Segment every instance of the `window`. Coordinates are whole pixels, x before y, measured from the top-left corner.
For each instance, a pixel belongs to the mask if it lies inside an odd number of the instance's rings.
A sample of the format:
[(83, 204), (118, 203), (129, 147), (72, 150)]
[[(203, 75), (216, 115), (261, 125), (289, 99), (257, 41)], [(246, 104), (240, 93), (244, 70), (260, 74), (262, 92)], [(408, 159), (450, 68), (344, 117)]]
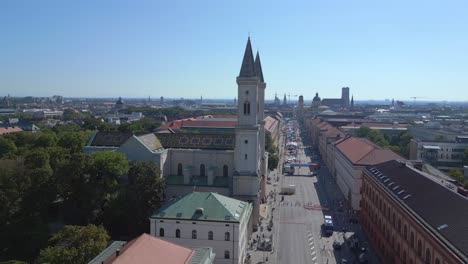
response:
[(208, 233), (208, 240), (213, 240), (213, 233), (214, 232), (210, 231)]
[(230, 241), (230, 233), (229, 232), (225, 232), (225, 241)]
[(176, 233), (175, 234), (176, 238), (180, 238), (180, 229), (176, 229)]
[(192, 239), (197, 239), (197, 231), (196, 230), (192, 230)]
[(227, 249), (224, 253), (224, 258), (226, 259), (230, 259), (230, 253)]
[(410, 234), (410, 243), (411, 247), (415, 248), (414, 247), (414, 234), (412, 231)]
[(205, 166), (206, 165), (202, 164), (200, 166), (200, 176), (203, 177), (205, 176)]
[(402, 263), (406, 263), (406, 260), (407, 254), (405, 249), (403, 252), (402, 261)]
[(228, 177), (228, 167), (229, 166), (225, 165), (223, 167), (223, 177)]
[(439, 258), (436, 258), (435, 260), (435, 264), (440, 264), (440, 262)]
[(164, 228), (160, 228), (159, 231), (159, 235), (160, 237), (164, 237)]
[(422, 244), (421, 240), (418, 240), (417, 247), (417, 252), (419, 257), (422, 257)]
[(247, 154), (245, 154), (245, 160), (247, 160)]
[(177, 167), (177, 175), (179, 176), (183, 176), (183, 167), (181, 163), (179, 163)]
[(398, 219), (398, 225), (397, 223), (398, 231), (401, 235), (401, 219)]
[(246, 102), (244, 102), (243, 109), (244, 111), (243, 110), (244, 115), (250, 115), (250, 104), (247, 100)]
[(426, 264), (430, 264), (431, 262), (431, 253), (429, 248), (426, 249), (425, 258), (425, 262)]
[(404, 233), (403, 236), (404, 234), (404, 239), (407, 240), (407, 226), (405, 223), (404, 228)]

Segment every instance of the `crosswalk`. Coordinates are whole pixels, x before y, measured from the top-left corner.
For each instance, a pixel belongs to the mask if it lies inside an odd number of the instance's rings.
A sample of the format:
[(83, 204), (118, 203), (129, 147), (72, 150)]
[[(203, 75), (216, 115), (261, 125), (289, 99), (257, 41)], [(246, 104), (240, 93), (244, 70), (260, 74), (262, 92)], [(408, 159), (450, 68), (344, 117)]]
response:
[(313, 233), (309, 231), (308, 234), (308, 244), (310, 248), (310, 252), (312, 257), (312, 263), (317, 263), (317, 256), (315, 244), (315, 241)]
[(313, 210), (324, 211), (328, 210), (328, 208), (320, 205), (321, 204), (316, 204), (300, 202), (298, 201), (294, 202), (288, 201), (283, 201), (279, 203), (279, 206), (288, 207), (301, 207), (308, 210)]

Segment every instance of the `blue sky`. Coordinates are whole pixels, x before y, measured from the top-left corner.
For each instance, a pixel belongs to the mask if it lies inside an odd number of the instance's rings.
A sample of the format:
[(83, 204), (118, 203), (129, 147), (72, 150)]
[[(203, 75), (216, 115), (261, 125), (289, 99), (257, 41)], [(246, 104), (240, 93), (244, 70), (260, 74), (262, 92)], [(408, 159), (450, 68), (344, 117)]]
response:
[(321, 97), (339, 97), (342, 86), (349, 86), (355, 99), (394, 99), (410, 100), (411, 96), (426, 97), (422, 100), (468, 101), (468, 1), (399, 1), (348, 1), (329, 0), (315, 1), (223, 1), (219, 0), (123, 1), (65, 1), (1, 0), (0, 8), (0, 95), (25, 96), (49, 96), (53, 95), (97, 97), (150, 97), (219, 98), (233, 98), (237, 95), (235, 79), (238, 75), (247, 37), (250, 31), (253, 49), (259, 49), (267, 87), (266, 96), (269, 100), (276, 94), (303, 95), (308, 101), (318, 92)]

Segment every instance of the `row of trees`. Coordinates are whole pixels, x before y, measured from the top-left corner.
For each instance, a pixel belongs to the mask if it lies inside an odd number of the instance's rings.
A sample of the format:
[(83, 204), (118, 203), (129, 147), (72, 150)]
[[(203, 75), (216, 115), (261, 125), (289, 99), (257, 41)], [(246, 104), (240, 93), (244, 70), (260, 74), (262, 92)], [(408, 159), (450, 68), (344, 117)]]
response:
[(274, 144), (271, 136), (269, 133), (265, 133), (265, 150), (269, 153), (268, 160), (268, 168), (269, 170), (273, 170), (277, 168), (279, 161), (279, 157), (277, 149)]
[(379, 146), (384, 147), (391, 149), (395, 152), (398, 153), (404, 157), (409, 158), (409, 143), (413, 137), (410, 133), (404, 132), (397, 135), (393, 135), (391, 136), (387, 134), (381, 134), (378, 130), (370, 129), (369, 127), (361, 126), (356, 132), (356, 136), (363, 137), (367, 138)]
[[(161, 203), (164, 186), (158, 167), (152, 162), (129, 162), (122, 153), (110, 152), (98, 152), (88, 155), (82, 153), (82, 148), (91, 133), (75, 125), (62, 125), (51, 130), (35, 133), (18, 133), (0, 136), (0, 209), (0, 261), (18, 259), (30, 262), (36, 260), (40, 250), (46, 248), (50, 235), (65, 225), (77, 225), (84, 226), (90, 224), (102, 225), (113, 239), (130, 239), (144, 232), (148, 232), (149, 226), (147, 218)], [(76, 263), (67, 261), (61, 263)]]

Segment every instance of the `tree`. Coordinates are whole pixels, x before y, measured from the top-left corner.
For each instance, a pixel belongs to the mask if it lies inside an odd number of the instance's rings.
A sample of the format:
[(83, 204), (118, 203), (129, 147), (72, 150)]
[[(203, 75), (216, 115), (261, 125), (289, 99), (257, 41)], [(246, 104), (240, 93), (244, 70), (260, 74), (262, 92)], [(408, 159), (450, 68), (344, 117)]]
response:
[(67, 121), (72, 120), (81, 119), (85, 116), (84, 115), (80, 113), (75, 110), (71, 109), (65, 109), (62, 116), (62, 119)]
[(17, 149), (17, 148), (14, 142), (11, 140), (7, 138), (3, 137), (0, 136), (0, 158), (1, 158), (10, 153), (10, 154), (15, 152)]
[(58, 140), (56, 134), (53, 132), (39, 132), (40, 134), (34, 143), (34, 147), (40, 147), (44, 148), (51, 147), (55, 146)]
[(464, 151), (464, 155), (463, 162), (464, 165), (468, 165), (468, 149), (467, 147)]
[(278, 166), (279, 158), (277, 154), (275, 153), (271, 154), (269, 154), (268, 159), (268, 168), (271, 170), (273, 170), (277, 168)]
[(108, 202), (108, 196), (115, 193), (118, 189), (118, 184), (121, 177), (125, 175), (128, 171), (128, 161), (124, 155), (124, 154), (115, 152), (107, 151), (100, 151), (94, 153), (91, 155), (93, 162), (91, 174), (91, 181), (95, 186), (99, 193), (98, 195), (100, 200), (104, 203)]
[(63, 212), (64, 218), (68, 223), (75, 224), (87, 224), (94, 219), (93, 211), (100, 206), (98, 193), (94, 185), (90, 179), (93, 163), (92, 157), (83, 153), (73, 153), (71, 157), (59, 165), (56, 171), (57, 183), (60, 196), (62, 197), (64, 201)]
[(92, 225), (84, 226), (79, 226), (67, 225), (60, 231), (51, 237), (48, 247), (40, 251), (40, 255), (39, 259), (40, 263), (60, 264), (64, 263), (75, 264), (80, 264), (87, 263), (102, 251), (107, 245), (109, 238), (109, 236), (104, 228), (105, 227)]
[(72, 153), (82, 152), (82, 149), (85, 144), (86, 140), (86, 139), (82, 133), (78, 132), (62, 132), (60, 136), (58, 143), (58, 146), (71, 150), (69, 151)]
[(112, 201), (110, 206), (104, 213), (104, 222), (108, 229), (112, 231), (112, 236), (123, 237), (133, 237), (145, 232), (149, 232), (148, 218), (156, 209), (160, 207), (163, 198), (164, 186), (164, 181), (160, 174), (160, 171), (155, 162), (145, 161), (147, 162), (136, 162), (132, 163), (128, 172), (128, 185), (124, 186), (121, 190), (118, 198)]
[(450, 169), (448, 173), (449, 176), (454, 179), (458, 181), (459, 183), (463, 183), (464, 181), (464, 177), (463, 172), (459, 169)]
[(371, 130), (370, 128), (365, 126), (361, 126), (356, 132), (356, 136), (361, 137), (365, 137), (367, 138)]

